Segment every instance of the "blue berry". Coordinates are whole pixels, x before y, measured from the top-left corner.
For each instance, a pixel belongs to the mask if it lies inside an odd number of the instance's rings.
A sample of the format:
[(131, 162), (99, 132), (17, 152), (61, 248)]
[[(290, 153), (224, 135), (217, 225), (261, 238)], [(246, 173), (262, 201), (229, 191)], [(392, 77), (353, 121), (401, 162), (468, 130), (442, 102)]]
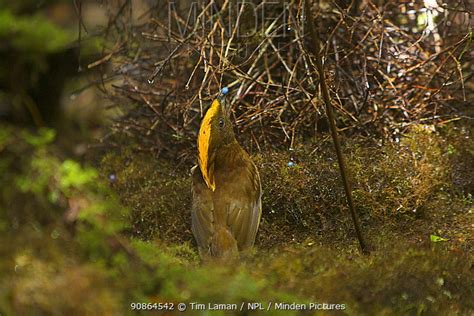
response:
[(229, 88), (228, 87), (224, 87), (221, 89), (221, 93), (224, 95), (225, 95), (229, 92)]

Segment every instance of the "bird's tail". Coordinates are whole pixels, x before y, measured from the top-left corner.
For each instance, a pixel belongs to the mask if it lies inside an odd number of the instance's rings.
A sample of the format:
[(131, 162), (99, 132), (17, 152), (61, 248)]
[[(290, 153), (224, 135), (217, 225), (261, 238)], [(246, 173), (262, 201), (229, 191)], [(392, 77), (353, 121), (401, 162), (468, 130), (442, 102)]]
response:
[(212, 256), (223, 258), (236, 258), (239, 256), (237, 242), (236, 240), (228, 228), (221, 226), (217, 226), (211, 240), (211, 252)]

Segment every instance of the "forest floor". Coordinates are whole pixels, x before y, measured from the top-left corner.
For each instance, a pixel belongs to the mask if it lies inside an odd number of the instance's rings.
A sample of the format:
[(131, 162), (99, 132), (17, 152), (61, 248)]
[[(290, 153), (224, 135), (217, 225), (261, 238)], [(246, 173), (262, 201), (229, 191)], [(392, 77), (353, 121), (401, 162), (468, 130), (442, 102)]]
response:
[[(468, 315), (474, 312), (473, 238), (474, 234), (474, 124), (470, 121), (455, 121), (441, 125), (415, 125), (396, 143), (383, 143), (364, 138), (343, 139), (343, 148), (351, 174), (355, 202), (366, 238), (372, 249), (371, 255), (360, 255), (348, 212), (331, 141), (328, 136), (305, 141), (291, 151), (264, 151), (252, 156), (261, 172), (263, 187), (263, 214), (254, 252), (236, 264), (200, 263), (190, 228), (191, 185), (188, 165), (178, 165), (124, 147), (94, 159), (100, 163), (81, 163), (69, 158), (60, 150), (54, 130), (45, 129), (36, 134), (7, 124), (0, 127), (0, 173), (2, 177), (0, 193), (0, 315), (132, 314), (132, 303), (173, 303), (186, 302), (190, 316), (197, 313), (189, 309), (191, 302), (234, 303), (261, 302), (266, 309), (269, 302), (345, 304), (345, 309), (335, 313), (355, 315)], [(281, 311), (272, 306), (269, 314), (312, 314), (317, 311)], [(321, 310), (317, 314), (331, 314), (336, 311)]]

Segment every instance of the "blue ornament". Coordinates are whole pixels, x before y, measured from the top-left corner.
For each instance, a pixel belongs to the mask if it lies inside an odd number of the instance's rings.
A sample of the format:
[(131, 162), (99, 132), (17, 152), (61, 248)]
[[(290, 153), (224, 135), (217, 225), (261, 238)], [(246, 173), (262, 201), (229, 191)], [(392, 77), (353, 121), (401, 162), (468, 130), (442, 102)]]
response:
[(221, 93), (224, 95), (225, 95), (229, 92), (229, 88), (228, 87), (224, 87), (221, 89)]

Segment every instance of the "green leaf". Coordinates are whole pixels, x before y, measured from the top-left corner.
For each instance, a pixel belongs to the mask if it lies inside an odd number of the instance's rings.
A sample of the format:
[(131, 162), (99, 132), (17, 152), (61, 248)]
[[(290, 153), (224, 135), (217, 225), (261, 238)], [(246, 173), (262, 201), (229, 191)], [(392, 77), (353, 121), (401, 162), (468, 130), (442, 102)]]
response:
[(430, 235), (430, 238), (431, 242), (444, 242), (450, 240), (448, 239), (434, 235)]

